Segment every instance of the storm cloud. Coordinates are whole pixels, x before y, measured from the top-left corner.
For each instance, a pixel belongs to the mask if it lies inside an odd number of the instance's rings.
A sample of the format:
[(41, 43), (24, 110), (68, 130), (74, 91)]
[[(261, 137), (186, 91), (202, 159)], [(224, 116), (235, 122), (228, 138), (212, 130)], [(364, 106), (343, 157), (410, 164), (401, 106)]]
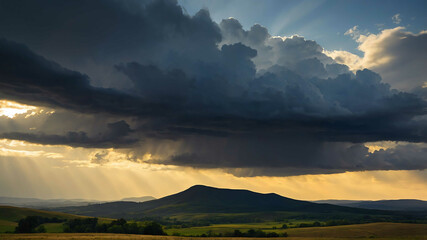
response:
[[(140, 156), (149, 153), (154, 156), (148, 163), (187, 166), (198, 168), (221, 168), (236, 175), (291, 175), (371, 170), (426, 169), (425, 158), (427, 135), (427, 102), (418, 95), (393, 89), (379, 74), (367, 69), (352, 73), (347, 65), (340, 64), (325, 54), (322, 47), (314, 41), (299, 36), (285, 37), (272, 37), (266, 28), (258, 24), (245, 31), (236, 18), (225, 19), (219, 24), (212, 21), (207, 10), (201, 10), (193, 16), (188, 16), (175, 1), (48, 1), (47, 8), (35, 11), (34, 1), (3, 1), (0, 11), (0, 96), (6, 99), (60, 110), (72, 114), (92, 116), (105, 128), (81, 131), (72, 130), (61, 133), (45, 133), (43, 127), (36, 133), (25, 131), (7, 131), (5, 127), (0, 127), (0, 137), (44, 144), (94, 148), (123, 148)], [(363, 143), (376, 141), (401, 141), (414, 143), (370, 153)], [(106, 154), (93, 157), (93, 163), (105, 162)]]
[[(145, 103), (143, 99), (139, 98), (108, 88), (97, 88), (90, 85), (88, 76), (75, 71), (68, 70), (55, 63), (35, 54), (22, 44), (18, 44), (4, 39), (0, 39), (0, 80), (1, 92), (3, 96), (9, 99), (21, 101), (28, 103), (34, 103), (50, 107), (59, 107), (72, 110), (77, 110), (81, 112), (110, 112), (114, 114), (132, 114), (129, 112), (136, 111), (133, 114), (140, 114), (152, 107), (161, 108), (160, 106)], [(138, 108), (129, 109), (138, 104)]]
[(124, 121), (121, 121), (107, 124), (107, 129), (104, 133), (93, 136), (88, 136), (88, 133), (82, 131), (76, 132), (70, 131), (63, 135), (51, 134), (46, 134), (42, 132), (38, 133), (10, 132), (0, 134), (0, 138), (19, 140), (35, 143), (51, 145), (66, 145), (76, 147), (103, 148), (120, 147), (129, 146), (137, 142), (139, 140), (129, 136), (132, 131), (129, 125)]

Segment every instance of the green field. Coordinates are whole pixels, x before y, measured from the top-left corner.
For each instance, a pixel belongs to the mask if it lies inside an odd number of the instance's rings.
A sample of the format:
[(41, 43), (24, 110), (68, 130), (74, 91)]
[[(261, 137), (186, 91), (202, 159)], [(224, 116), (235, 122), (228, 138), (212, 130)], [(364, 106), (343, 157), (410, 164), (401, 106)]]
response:
[[(87, 218), (86, 216), (82, 216), (76, 215), (57, 212), (47, 211), (25, 208), (6, 206), (0, 206), (0, 233), (13, 232), (18, 224), (19, 220), (28, 216), (40, 216), (42, 217), (64, 219), (66, 220), (78, 218)], [(45, 223), (47, 224), (42, 224), (46, 229), (48, 233), (59, 233), (63, 232), (62, 223)], [(112, 219), (104, 218), (99, 218), (99, 223), (108, 223), (112, 221)]]
[(12, 221), (2, 220), (0, 220), (0, 233), (9, 232), (15, 231), (14, 230), (17, 225), (17, 223)]
[[(178, 221), (187, 222), (210, 222), (214, 223), (229, 222), (255, 221), (274, 221), (278, 218), (284, 218), (289, 219), (307, 215), (301, 212), (297, 212), (269, 211), (271, 212), (257, 212), (235, 213), (183, 213), (170, 216), (170, 218)], [(316, 214), (311, 214), (309, 215), (315, 218), (318, 217)], [(352, 214), (346, 214), (346, 216), (352, 216)]]
[[(250, 229), (259, 229), (265, 232), (287, 233), (289, 237), (283, 239), (297, 239), (301, 240), (316, 239), (328, 240), (353, 239), (362, 239), (407, 240), (416, 240), (427, 239), (427, 224), (392, 223), (386, 222), (378, 223), (358, 224), (338, 226), (307, 227), (303, 228), (297, 227), (303, 223), (312, 225), (313, 221), (303, 220), (294, 220), (290, 219), (282, 222), (243, 223), (241, 224), (213, 224), (209, 226), (181, 228), (168, 228), (164, 230), (170, 235), (180, 235), (178, 236), (153, 236), (121, 234), (76, 234), (62, 233), (63, 229), (63, 223), (49, 223), (43, 224), (48, 233), (44, 234), (0, 234), (0, 239), (108, 239), (135, 239), (158, 240), (177, 240), (204, 239), (199, 237), (191, 237), (210, 233), (221, 234), (232, 232), (237, 229), (245, 233)], [(55, 217), (62, 219), (84, 218), (86, 217), (76, 215), (23, 208), (0, 206), (0, 232), (13, 232), (19, 220), (27, 216), (40, 216), (52, 218)], [(100, 223), (109, 223), (113, 219), (99, 218)], [(214, 237), (208, 239), (246, 239), (244, 238)], [(288, 229), (282, 229), (283, 224), (287, 225)]]
[(279, 232), (277, 228), (279, 228), (284, 224), (277, 222), (267, 222), (263, 223), (254, 223), (232, 224), (213, 224), (209, 226), (194, 227), (184, 228), (171, 228), (165, 230), (168, 235), (176, 235), (178, 234), (182, 236), (195, 236), (205, 234), (209, 232), (209, 231), (216, 234), (220, 233), (224, 233), (231, 232), (237, 229), (241, 231), (246, 231), (250, 229), (260, 229), (264, 231), (267, 230), (273, 230), (273, 229), (277, 232)]
[(284, 222), (270, 222), (252, 223), (230, 224), (212, 224), (209, 226), (194, 227), (184, 228), (170, 228), (164, 230), (170, 235), (174, 235), (179, 234), (182, 236), (194, 236), (198, 235), (205, 234), (209, 231), (216, 234), (221, 233), (231, 232), (237, 229), (243, 232), (252, 229), (258, 229), (262, 230), (266, 232), (278, 232), (276, 233), (286, 232), (287, 228), (284, 232), (282, 228), (281, 230), (283, 224), (286, 224), (289, 228), (293, 228), (299, 226), (299, 224), (304, 223), (312, 224), (315, 221), (301, 220), (291, 220)]

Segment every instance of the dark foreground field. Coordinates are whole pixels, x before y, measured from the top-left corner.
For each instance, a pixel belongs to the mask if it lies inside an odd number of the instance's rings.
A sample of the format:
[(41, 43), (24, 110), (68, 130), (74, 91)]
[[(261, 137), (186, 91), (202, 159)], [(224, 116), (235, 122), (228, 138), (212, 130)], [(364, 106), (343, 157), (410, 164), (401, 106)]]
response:
[[(51, 234), (28, 234), (6, 235), (0, 235), (0, 239), (21, 240), (64, 240), (68, 239), (89, 240), (113, 240), (117, 239), (122, 240), (198, 240), (201, 238), (189, 237), (160, 236), (135, 235), (121, 234), (87, 234), (83, 233), (59, 234), (49, 233)], [(283, 240), (338, 240), (353, 239), (364, 240), (368, 239), (385, 240), (425, 240), (427, 237), (420, 236), (418, 237), (405, 237), (383, 238), (334, 238), (302, 237), (298, 237), (276, 238)], [(215, 240), (249, 240), (252, 238), (202, 238), (204, 239)], [(262, 240), (267, 240), (272, 238), (256, 238)]]
[[(371, 239), (394, 240), (423, 240), (427, 239), (427, 224), (386, 223), (373, 223), (369, 224), (360, 224), (343, 226), (325, 227), (299, 228), (286, 230), (290, 237), (279, 239), (297, 240), (306, 240), (310, 239), (329, 240), (354, 239)], [(216, 239), (225, 240), (232, 239), (236, 240), (251, 239), (261, 239), (259, 238), (229, 238), (225, 237), (217, 238), (186, 237), (166, 236), (133, 235), (123, 234), (106, 234), (84, 233), (45, 233), (41, 234), (0, 234), (0, 239), (8, 239), (12, 240), (25, 239), (82, 239), (93, 240), (97, 239), (101, 240), (106, 239), (126, 239), (161, 240), (165, 240)], [(266, 238), (271, 240), (272, 238)]]

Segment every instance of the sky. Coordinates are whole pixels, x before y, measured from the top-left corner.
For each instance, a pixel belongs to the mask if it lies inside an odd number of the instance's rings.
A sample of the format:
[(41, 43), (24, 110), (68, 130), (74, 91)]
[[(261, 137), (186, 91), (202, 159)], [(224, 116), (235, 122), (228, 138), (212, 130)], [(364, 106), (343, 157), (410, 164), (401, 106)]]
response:
[(0, 2), (0, 196), (19, 197), (114, 200), (126, 197), (147, 196), (160, 197), (181, 191), (196, 184), (227, 188), (247, 189), (263, 193), (274, 192), (287, 197), (306, 200), (335, 199), (369, 200), (410, 198), (427, 200), (427, 111), (427, 15), (422, 11), (427, 5), (425, 1), (247, 1), (102, 0), (87, 1), (45, 0), (37, 2), (28, 0), (8, 0)]

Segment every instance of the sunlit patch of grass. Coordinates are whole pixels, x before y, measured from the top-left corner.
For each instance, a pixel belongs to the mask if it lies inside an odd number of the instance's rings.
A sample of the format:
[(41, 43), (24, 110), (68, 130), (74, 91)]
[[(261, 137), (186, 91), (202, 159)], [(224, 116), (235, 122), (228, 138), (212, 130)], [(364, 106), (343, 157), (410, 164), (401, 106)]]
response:
[(63, 223), (44, 223), (46, 224), (42, 224), (45, 228), (47, 233), (62, 233), (63, 231)]

